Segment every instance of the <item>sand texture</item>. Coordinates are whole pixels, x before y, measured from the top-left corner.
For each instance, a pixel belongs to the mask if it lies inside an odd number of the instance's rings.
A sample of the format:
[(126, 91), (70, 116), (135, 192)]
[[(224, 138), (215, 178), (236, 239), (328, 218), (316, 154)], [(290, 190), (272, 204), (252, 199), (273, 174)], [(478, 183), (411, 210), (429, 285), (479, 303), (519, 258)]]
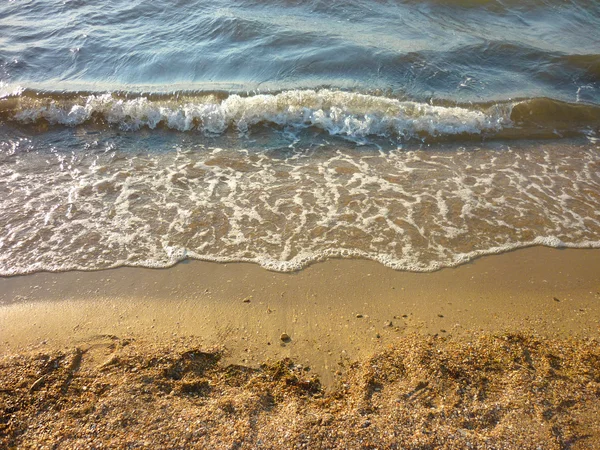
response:
[(42, 273), (0, 280), (0, 448), (218, 448), (463, 449), (597, 449), (600, 435), (600, 251), (532, 248), (480, 259), (460, 267), (427, 274), (397, 272), (370, 261), (331, 260), (292, 274), (272, 273), (254, 265), (192, 262), (164, 270), (129, 268), (94, 272)]
[(268, 363), (256, 368), (222, 364), (220, 351), (197, 348), (195, 341), (182, 339), (158, 346), (142, 342), (106, 337), (85, 348), (4, 356), (0, 363), (0, 448), (317, 448), (362, 449), (389, 448), (426, 449), (430, 448), (593, 449), (600, 440), (600, 347), (597, 340), (538, 338), (521, 334), (481, 335), (467, 341), (412, 334), (370, 358), (355, 362), (339, 361), (347, 370), (334, 387), (325, 390), (307, 367), (297, 366), (289, 359)]

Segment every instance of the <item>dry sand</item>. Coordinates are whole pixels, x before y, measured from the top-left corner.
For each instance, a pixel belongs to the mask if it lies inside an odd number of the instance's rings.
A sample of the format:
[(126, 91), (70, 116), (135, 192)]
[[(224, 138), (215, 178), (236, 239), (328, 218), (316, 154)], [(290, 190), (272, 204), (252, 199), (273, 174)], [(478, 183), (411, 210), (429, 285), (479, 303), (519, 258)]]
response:
[(217, 264), (194, 261), (163, 270), (125, 268), (96, 272), (45, 273), (0, 279), (0, 441), (0, 446), (77, 448), (138, 446), (220, 448), (467, 448), (595, 448), (600, 442), (600, 349), (600, 251), (532, 248), (480, 259), (460, 267), (427, 274), (396, 272), (370, 261), (331, 260), (292, 274), (273, 273), (249, 264)]
[(512, 334), (496, 336), (481, 336), (465, 342), (415, 335), (404, 336), (395, 346), (357, 363), (350, 363), (338, 388), (324, 391), (311, 373), (287, 360), (253, 369), (244, 366), (220, 364), (220, 353), (198, 349), (192, 339), (157, 346), (114, 338), (84, 348), (5, 356), (0, 363), (0, 447), (41, 448), (317, 448), (361, 449), (390, 448), (480, 448), (535, 449), (596, 448), (600, 438), (600, 351), (597, 340), (546, 339)]

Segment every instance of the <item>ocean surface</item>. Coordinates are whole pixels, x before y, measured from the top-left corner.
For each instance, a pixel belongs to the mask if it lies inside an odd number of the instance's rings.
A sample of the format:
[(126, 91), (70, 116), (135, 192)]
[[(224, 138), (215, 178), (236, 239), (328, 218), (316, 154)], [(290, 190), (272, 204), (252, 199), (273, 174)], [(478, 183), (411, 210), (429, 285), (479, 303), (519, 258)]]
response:
[(0, 5), (0, 275), (80, 269), (91, 270), (122, 266), (167, 267), (187, 258), (217, 261), (252, 261), (272, 270), (293, 271), (329, 257), (370, 258), (399, 270), (428, 271), (464, 263), (476, 257), (531, 245), (600, 248), (600, 1), (372, 0), (151, 1), (5, 0)]

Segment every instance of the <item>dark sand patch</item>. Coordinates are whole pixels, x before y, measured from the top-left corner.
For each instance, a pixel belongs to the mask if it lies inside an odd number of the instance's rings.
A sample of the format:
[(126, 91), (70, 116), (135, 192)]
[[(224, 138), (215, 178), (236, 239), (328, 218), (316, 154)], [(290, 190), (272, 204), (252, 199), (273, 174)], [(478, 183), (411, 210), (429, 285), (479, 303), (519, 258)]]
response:
[(267, 363), (255, 368), (223, 363), (220, 351), (198, 348), (194, 339), (183, 339), (157, 344), (106, 337), (91, 345), (57, 351), (5, 355), (0, 361), (0, 447), (5, 448), (329, 448), (349, 449), (400, 448), (447, 448), (593, 449), (600, 440), (600, 345), (596, 339), (553, 339), (519, 334), (481, 335), (465, 340), (410, 334), (373, 356), (356, 362), (344, 361), (345, 373), (333, 387), (324, 389), (312, 372), (288, 359)]

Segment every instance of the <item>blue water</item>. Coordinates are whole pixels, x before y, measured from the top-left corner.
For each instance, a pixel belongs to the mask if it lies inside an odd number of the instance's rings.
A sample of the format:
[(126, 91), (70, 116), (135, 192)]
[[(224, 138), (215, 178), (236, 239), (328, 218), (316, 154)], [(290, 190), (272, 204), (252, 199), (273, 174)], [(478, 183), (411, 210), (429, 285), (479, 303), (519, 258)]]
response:
[(322, 87), (375, 91), (427, 102), (430, 98), (464, 102), (546, 97), (572, 102), (600, 103), (600, 3), (596, 1), (366, 1), (362, 0), (342, 1), (107, 1), (103, 2), (36, 0), (28, 1), (7, 1), (0, 3), (0, 81), (27, 87), (40, 86), (52, 90), (157, 90), (220, 89), (240, 91), (296, 89)]

